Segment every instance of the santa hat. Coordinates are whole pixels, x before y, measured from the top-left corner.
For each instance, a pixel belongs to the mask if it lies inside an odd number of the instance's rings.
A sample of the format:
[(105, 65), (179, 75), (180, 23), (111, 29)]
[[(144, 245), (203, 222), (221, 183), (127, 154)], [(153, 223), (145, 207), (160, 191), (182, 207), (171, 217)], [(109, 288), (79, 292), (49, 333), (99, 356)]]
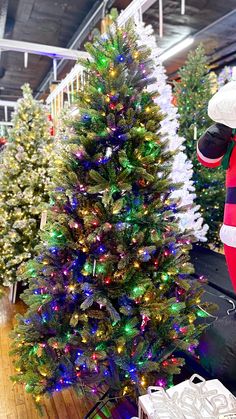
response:
[(224, 86), (213, 96), (209, 102), (208, 107), (208, 114), (210, 118), (214, 121), (225, 125), (231, 128), (236, 128), (236, 81), (234, 76), (234, 80), (228, 83)]

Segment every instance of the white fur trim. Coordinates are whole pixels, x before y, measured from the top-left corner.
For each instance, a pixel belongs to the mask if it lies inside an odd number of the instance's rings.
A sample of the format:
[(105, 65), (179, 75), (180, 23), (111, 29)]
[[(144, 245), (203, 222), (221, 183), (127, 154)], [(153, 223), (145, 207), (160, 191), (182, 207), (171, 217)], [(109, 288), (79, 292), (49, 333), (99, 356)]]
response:
[(236, 248), (236, 226), (231, 226), (223, 224), (220, 231), (220, 238), (223, 243), (231, 247), (232, 247)]
[(208, 158), (203, 155), (200, 151), (198, 147), (198, 143), (197, 146), (197, 153), (201, 159), (202, 160), (207, 163), (214, 163), (221, 162), (219, 161), (223, 158), (223, 154), (221, 157), (214, 159)]
[(236, 128), (236, 81), (231, 81), (221, 88), (219, 90), (210, 100), (208, 104), (208, 115), (213, 121), (221, 123), (227, 126), (232, 128)]

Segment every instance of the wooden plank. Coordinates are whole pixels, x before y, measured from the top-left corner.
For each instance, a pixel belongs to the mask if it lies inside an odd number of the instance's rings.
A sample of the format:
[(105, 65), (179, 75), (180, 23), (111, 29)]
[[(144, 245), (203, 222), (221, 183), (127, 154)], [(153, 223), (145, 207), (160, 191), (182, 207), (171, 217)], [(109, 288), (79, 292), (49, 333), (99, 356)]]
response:
[(77, 412), (79, 419), (84, 419), (84, 417), (87, 413), (92, 407), (94, 405), (94, 401), (92, 401), (85, 397), (79, 396), (77, 395), (73, 389), (70, 389), (70, 393), (76, 407)]
[(68, 414), (67, 409), (65, 405), (63, 397), (61, 393), (62, 392), (57, 392), (59, 393), (54, 393), (53, 398), (56, 407), (57, 413), (60, 419), (70, 419), (69, 415)]
[(53, 399), (53, 398), (48, 399), (50, 398), (45, 397), (44, 404), (46, 414), (49, 419), (59, 419), (59, 418), (56, 407), (55, 403)]
[(76, 405), (69, 389), (67, 389), (62, 392), (62, 396), (68, 412), (69, 417), (75, 419), (80, 419), (79, 413), (77, 411)]
[[(25, 403), (27, 412), (29, 419), (42, 419), (42, 418), (39, 413), (36, 409), (33, 401), (30, 395), (25, 392), (24, 391)], [(44, 417), (44, 419), (48, 419), (47, 413)]]
[(28, 417), (27, 412), (26, 405), (24, 404), (20, 405), (18, 405), (17, 408), (17, 419), (33, 419)]

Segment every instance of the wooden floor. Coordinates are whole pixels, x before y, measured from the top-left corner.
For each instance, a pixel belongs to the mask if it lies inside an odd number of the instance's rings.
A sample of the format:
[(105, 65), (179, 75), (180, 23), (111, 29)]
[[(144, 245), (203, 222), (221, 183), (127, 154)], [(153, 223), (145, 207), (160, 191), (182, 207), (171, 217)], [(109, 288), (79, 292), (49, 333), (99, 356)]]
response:
[[(24, 308), (23, 303), (18, 303), (14, 305), (10, 304), (7, 296), (0, 299), (0, 419), (38, 419), (42, 417), (37, 413), (29, 395), (26, 394), (22, 386), (13, 384), (8, 377), (14, 373), (11, 357), (9, 357), (10, 341), (9, 334), (13, 326), (13, 319), (16, 312), (23, 312)], [(51, 400), (46, 400), (44, 404), (45, 408), (45, 416), (42, 418), (60, 419), (83, 419), (93, 404), (86, 399), (78, 399), (78, 396), (71, 390), (67, 390), (60, 393), (55, 394)]]

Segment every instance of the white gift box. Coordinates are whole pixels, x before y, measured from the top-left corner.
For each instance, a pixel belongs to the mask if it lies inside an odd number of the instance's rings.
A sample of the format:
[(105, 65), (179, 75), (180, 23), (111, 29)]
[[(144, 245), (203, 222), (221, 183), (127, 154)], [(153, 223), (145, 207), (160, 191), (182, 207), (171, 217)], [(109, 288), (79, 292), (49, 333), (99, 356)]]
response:
[[(233, 395), (219, 380), (215, 379), (206, 381), (205, 379), (195, 373), (191, 378), (165, 391), (162, 387), (149, 387), (147, 395), (139, 397), (139, 419), (236, 419), (236, 399)], [(198, 383), (194, 382), (198, 379)]]

